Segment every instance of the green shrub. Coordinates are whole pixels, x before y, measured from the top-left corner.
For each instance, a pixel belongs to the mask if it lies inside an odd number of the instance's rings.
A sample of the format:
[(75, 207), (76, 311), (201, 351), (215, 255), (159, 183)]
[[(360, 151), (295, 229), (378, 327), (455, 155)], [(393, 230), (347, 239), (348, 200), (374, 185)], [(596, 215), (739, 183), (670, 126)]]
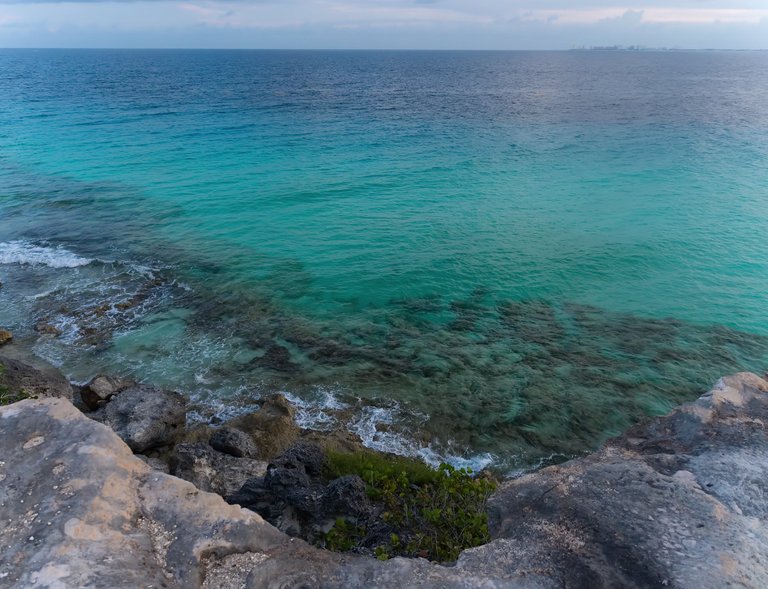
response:
[(417, 460), (365, 451), (353, 454), (330, 453), (328, 472), (330, 478), (356, 473), (365, 481), (369, 497), (379, 505), (378, 520), (352, 524), (340, 519), (326, 537), (326, 548), (344, 551), (366, 546), (372, 525), (384, 522), (391, 531), (388, 538), (371, 547), (376, 557), (383, 560), (395, 556), (418, 556), (441, 562), (454, 561), (462, 550), (485, 543), (489, 540), (487, 515), (484, 505), (497, 484), (488, 478), (474, 477), (469, 469), (456, 469), (445, 463), (436, 470)]

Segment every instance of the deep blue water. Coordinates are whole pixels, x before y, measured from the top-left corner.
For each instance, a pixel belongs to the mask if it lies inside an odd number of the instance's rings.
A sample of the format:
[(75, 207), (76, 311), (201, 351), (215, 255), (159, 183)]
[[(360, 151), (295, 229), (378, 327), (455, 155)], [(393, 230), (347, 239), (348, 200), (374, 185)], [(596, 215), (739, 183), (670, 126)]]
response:
[[(203, 420), (235, 414), (266, 393), (282, 389), (301, 405), (305, 424), (323, 428), (338, 422), (360, 433), (372, 445), (406, 452), (472, 457), (510, 470), (585, 451), (644, 415), (660, 413), (701, 393), (722, 373), (768, 366), (768, 53), (720, 52), (310, 52), (258, 51), (45, 51), (0, 50), (0, 309), (1, 321), (77, 380), (101, 371), (125, 372), (188, 392)], [(32, 327), (43, 320), (63, 330), (60, 338), (36, 337)]]

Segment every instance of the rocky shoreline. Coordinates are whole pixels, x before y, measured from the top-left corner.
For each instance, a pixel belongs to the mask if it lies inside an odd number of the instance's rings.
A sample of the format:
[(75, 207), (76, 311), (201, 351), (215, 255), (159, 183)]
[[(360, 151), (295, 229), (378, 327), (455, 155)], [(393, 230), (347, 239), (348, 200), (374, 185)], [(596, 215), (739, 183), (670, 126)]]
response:
[[(103, 374), (81, 387), (71, 385), (56, 369), (9, 343), (0, 348), (2, 405), (0, 413), (0, 583), (4, 587), (396, 587), (765, 587), (768, 577), (768, 382), (748, 372), (725, 378), (698, 401), (637, 426), (591, 455), (501, 484), (475, 521), (487, 526), (488, 537), (461, 538), (466, 550), (446, 565), (396, 555), (424, 556), (395, 510), (412, 508), (408, 495), (418, 495), (426, 485), (409, 466), (398, 465), (411, 479), (391, 489), (379, 460), (395, 459), (368, 451), (349, 433), (318, 434), (301, 430), (295, 423), (295, 409), (279, 394), (266, 399), (258, 410), (217, 427), (187, 426), (183, 395)], [(495, 483), (482, 477), (444, 479), (470, 485), (450, 487), (460, 496), (476, 493), (481, 509)], [(438, 525), (449, 512), (430, 514), (421, 512), (416, 526)], [(351, 461), (365, 464), (371, 480), (339, 469)], [(316, 545), (356, 551), (342, 554), (313, 547), (300, 537)]]

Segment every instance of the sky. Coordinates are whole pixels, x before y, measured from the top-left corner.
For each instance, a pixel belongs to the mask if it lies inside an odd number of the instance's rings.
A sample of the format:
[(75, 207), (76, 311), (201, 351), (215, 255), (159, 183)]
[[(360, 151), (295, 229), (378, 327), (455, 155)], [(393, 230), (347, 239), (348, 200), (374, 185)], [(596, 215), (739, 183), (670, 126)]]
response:
[(648, 47), (768, 49), (768, 0), (653, 0), (633, 3), (629, 0), (111, 0), (0, 0), (0, 47), (42, 47), (209, 48), (380, 49), (567, 49), (578, 46), (637, 45)]

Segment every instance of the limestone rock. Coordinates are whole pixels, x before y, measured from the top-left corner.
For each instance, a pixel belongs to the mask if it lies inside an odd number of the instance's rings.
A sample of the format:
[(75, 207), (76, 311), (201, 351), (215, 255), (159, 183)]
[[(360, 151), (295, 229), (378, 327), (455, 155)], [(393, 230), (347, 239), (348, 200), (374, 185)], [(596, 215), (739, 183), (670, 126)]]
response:
[(128, 445), (134, 452), (141, 453), (156, 448), (173, 444), (183, 431), (186, 420), (186, 403), (182, 394), (148, 386), (133, 386), (123, 391), (99, 410), (88, 415), (112, 428)]
[(504, 484), (491, 499), (489, 507), (491, 535), (499, 540), (463, 554), (458, 564), (466, 568), (503, 572), (546, 569), (552, 579), (568, 579), (576, 587), (768, 587), (768, 437), (765, 426), (768, 420), (768, 382), (752, 374), (744, 373), (721, 379), (712, 391), (694, 403), (682, 406), (668, 415), (635, 427), (590, 456), (545, 469)]
[(204, 491), (213, 492), (226, 497), (236, 492), (249, 478), (263, 476), (266, 471), (267, 463), (249, 458), (238, 458), (218, 451), (204, 443), (185, 443), (177, 445), (171, 456), (171, 471), (174, 475), (191, 482), (198, 488)]
[(209, 442), (212, 448), (220, 452), (237, 457), (245, 457), (249, 458), (257, 455), (257, 448), (251, 437), (243, 431), (230, 428), (224, 427), (215, 431), (211, 437)]
[(256, 412), (237, 417), (227, 422), (226, 426), (244, 431), (254, 439), (258, 448), (259, 458), (268, 460), (282, 453), (298, 439), (300, 433), (300, 429), (295, 422), (295, 409), (281, 394), (276, 394), (267, 398), (261, 408)]
[[(654, 587), (718, 589), (722, 587), (764, 588), (768, 580), (768, 382), (750, 373), (722, 379), (708, 395), (665, 416), (636, 427), (592, 455), (506, 482), (490, 501), (491, 543), (463, 552), (454, 567), (443, 567), (417, 558), (385, 561), (318, 550), (299, 540), (291, 540), (248, 510), (226, 505), (220, 497), (202, 492), (174, 477), (150, 470), (110, 430), (82, 415), (63, 399), (26, 400), (0, 409), (0, 585), (14, 589), (36, 586), (66, 589), (80, 587), (196, 589), (275, 588), (509, 588)], [(257, 496), (265, 481), (257, 478), (248, 481)]]
[(96, 376), (81, 388), (80, 393), (84, 404), (91, 410), (95, 410), (102, 406), (116, 394), (136, 384), (133, 380), (121, 378), (109, 375), (100, 374)]
[(288, 539), (253, 513), (225, 503), (220, 497), (198, 491), (188, 482), (149, 469), (110, 429), (84, 416), (65, 399), (26, 400), (0, 409), (0, 587), (11, 589), (34, 587), (69, 589), (84, 587), (123, 589), (142, 587), (184, 589), (200, 587), (209, 562), (234, 553), (250, 552), (260, 554), (290, 545)]
[(6, 390), (11, 399), (31, 397), (60, 397), (72, 400), (73, 392), (70, 384), (60, 371), (40, 358), (33, 357), (9, 345), (3, 347), (3, 352), (0, 356), (0, 387)]

